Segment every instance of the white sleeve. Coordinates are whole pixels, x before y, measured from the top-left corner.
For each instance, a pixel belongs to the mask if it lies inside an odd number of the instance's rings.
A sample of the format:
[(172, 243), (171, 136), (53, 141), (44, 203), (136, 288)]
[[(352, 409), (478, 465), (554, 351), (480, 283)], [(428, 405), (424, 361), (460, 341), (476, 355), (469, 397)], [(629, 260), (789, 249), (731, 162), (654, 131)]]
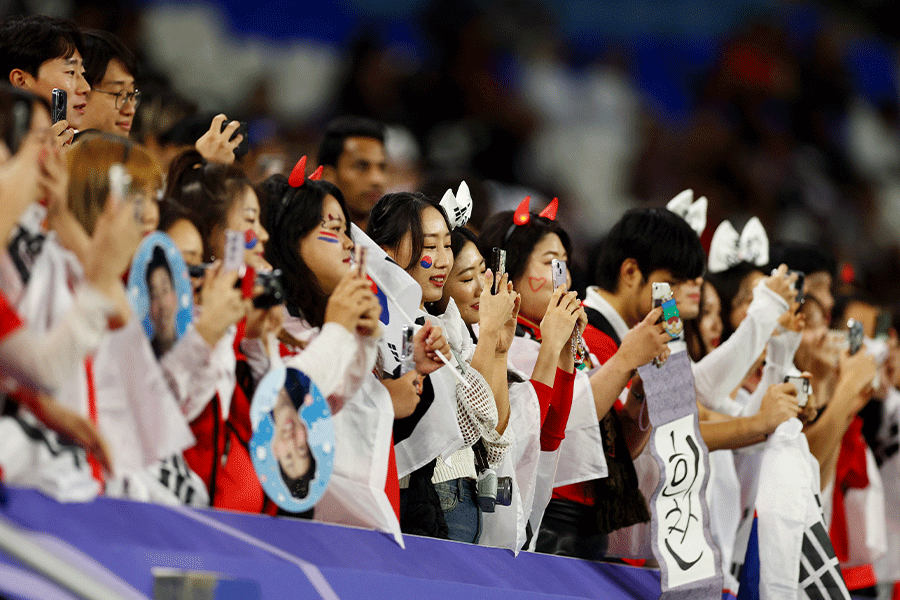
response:
[(39, 336), (23, 327), (11, 334), (0, 342), (0, 369), (28, 387), (37, 388), (52, 393), (63, 384), (88, 353), (96, 349), (107, 327), (109, 316), (114, 313), (113, 305), (98, 291), (86, 283), (77, 288), (72, 309), (43, 336)]
[(343, 406), (344, 401), (354, 395), (361, 388), (366, 376), (374, 369), (379, 339), (350, 332), (341, 325), (334, 323), (325, 323), (320, 332), (307, 346), (301, 354), (284, 358), (285, 366), (300, 369), (314, 381), (324, 397), (328, 399), (333, 413), (337, 413)]
[(778, 323), (778, 319), (789, 307), (786, 301), (761, 281), (754, 289), (753, 298), (745, 318), (731, 336), (721, 345), (693, 366), (693, 372), (697, 397), (703, 405), (711, 410), (735, 416), (738, 410), (733, 402), (729, 402), (729, 396), (740, 384), (763, 351)]
[[(184, 334), (169, 351), (159, 361), (168, 384), (183, 413), (189, 422), (199, 416), (219, 389), (233, 389), (236, 380), (234, 355), (232, 347), (234, 340), (235, 327), (231, 327), (213, 349), (192, 324)], [(230, 396), (221, 399), (223, 414), (227, 416), (230, 405)], [(223, 386), (219, 383), (223, 381), (227, 381)]]
[(250, 366), (254, 381), (260, 381), (268, 371), (270, 367), (270, 362), (265, 344), (261, 338), (245, 338), (240, 341), (240, 348), (246, 359), (247, 364)]
[(758, 412), (761, 405), (762, 398), (771, 385), (783, 382), (784, 378), (793, 368), (793, 360), (802, 338), (802, 334), (797, 332), (785, 331), (771, 338), (767, 346), (767, 352), (764, 370), (759, 384), (754, 392), (750, 395), (749, 400), (744, 408), (742, 416), (753, 416)]
[(496, 431), (499, 419), (498, 412), (492, 390), (480, 373), (470, 367), (464, 376), (469, 385), (468, 389), (461, 384), (456, 385), (458, 423), (466, 446), (471, 446), (483, 437), (487, 451), (489, 467), (496, 468), (502, 461), (509, 448), (512, 431), (508, 426), (502, 435)]

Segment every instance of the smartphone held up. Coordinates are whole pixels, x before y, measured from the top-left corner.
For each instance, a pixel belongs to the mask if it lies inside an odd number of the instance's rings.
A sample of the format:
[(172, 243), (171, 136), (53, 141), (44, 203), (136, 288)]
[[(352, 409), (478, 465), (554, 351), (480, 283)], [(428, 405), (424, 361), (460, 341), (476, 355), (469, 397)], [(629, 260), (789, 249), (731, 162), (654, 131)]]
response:
[(496, 247), (492, 251), (491, 263), (490, 267), (493, 275), (493, 279), (491, 293), (495, 296), (499, 291), (499, 285), (503, 275), (506, 270), (506, 251), (500, 248)]
[(51, 120), (53, 124), (67, 119), (67, 91), (57, 88), (52, 89), (51, 106)]

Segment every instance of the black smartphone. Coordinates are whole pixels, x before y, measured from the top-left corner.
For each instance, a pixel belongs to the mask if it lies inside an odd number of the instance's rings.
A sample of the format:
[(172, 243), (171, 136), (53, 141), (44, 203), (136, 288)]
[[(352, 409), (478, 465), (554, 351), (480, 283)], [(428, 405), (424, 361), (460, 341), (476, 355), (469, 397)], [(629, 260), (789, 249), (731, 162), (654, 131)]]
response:
[(849, 319), (847, 324), (848, 328), (849, 355), (855, 355), (860, 349), (862, 345), (864, 337), (864, 333), (863, 324), (857, 320), (853, 319)]
[(493, 296), (497, 294), (499, 290), (499, 285), (506, 268), (506, 251), (495, 246), (492, 251), (491, 269), (493, 274), (492, 291)]
[[(241, 121), (238, 128), (229, 139), (229, 141), (234, 140), (239, 135), (243, 135), (242, 140), (238, 146), (234, 150), (234, 154), (236, 158), (240, 158), (246, 155), (249, 151), (248, 123)], [(222, 123), (222, 127), (221, 131), (224, 131), (231, 122), (227, 120)]]
[(67, 119), (67, 91), (57, 88), (52, 89), (51, 114), (51, 120), (53, 124), (63, 120)]
[(788, 270), (787, 275), (794, 274), (798, 275), (792, 287), (797, 291), (796, 301), (801, 304), (804, 302), (805, 298), (804, 293), (805, 277), (805, 273), (801, 271), (797, 270)]
[(874, 335), (874, 339), (887, 339), (891, 325), (891, 316), (892, 318), (891, 311), (881, 310), (876, 318)]

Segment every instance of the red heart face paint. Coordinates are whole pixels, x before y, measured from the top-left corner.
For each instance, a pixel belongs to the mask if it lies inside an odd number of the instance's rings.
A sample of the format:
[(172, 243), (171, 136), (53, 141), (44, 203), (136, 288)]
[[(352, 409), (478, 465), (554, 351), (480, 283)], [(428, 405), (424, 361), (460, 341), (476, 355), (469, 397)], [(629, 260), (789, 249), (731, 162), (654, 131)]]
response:
[(546, 278), (542, 277), (538, 278), (539, 277), (529, 277), (529, 285), (532, 291), (532, 292), (536, 292), (543, 288), (546, 283)]
[(337, 234), (333, 232), (329, 231), (319, 231), (317, 235), (317, 239), (323, 241), (331, 243), (337, 244), (339, 243), (339, 239)]
[(431, 257), (426, 255), (422, 257), (420, 264), (423, 268), (428, 269), (432, 268), (433, 262), (433, 261)]

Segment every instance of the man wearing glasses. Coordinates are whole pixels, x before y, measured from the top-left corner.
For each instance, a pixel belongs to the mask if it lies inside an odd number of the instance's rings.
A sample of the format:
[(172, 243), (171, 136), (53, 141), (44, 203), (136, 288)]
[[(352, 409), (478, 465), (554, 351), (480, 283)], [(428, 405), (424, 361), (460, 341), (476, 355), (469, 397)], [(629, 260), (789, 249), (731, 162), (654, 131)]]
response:
[(81, 129), (93, 129), (117, 135), (129, 136), (133, 120), (140, 97), (140, 93), (135, 87), (136, 60), (131, 51), (114, 35), (105, 31), (91, 30), (83, 30), (85, 78), (92, 88), (87, 97), (87, 104)]

